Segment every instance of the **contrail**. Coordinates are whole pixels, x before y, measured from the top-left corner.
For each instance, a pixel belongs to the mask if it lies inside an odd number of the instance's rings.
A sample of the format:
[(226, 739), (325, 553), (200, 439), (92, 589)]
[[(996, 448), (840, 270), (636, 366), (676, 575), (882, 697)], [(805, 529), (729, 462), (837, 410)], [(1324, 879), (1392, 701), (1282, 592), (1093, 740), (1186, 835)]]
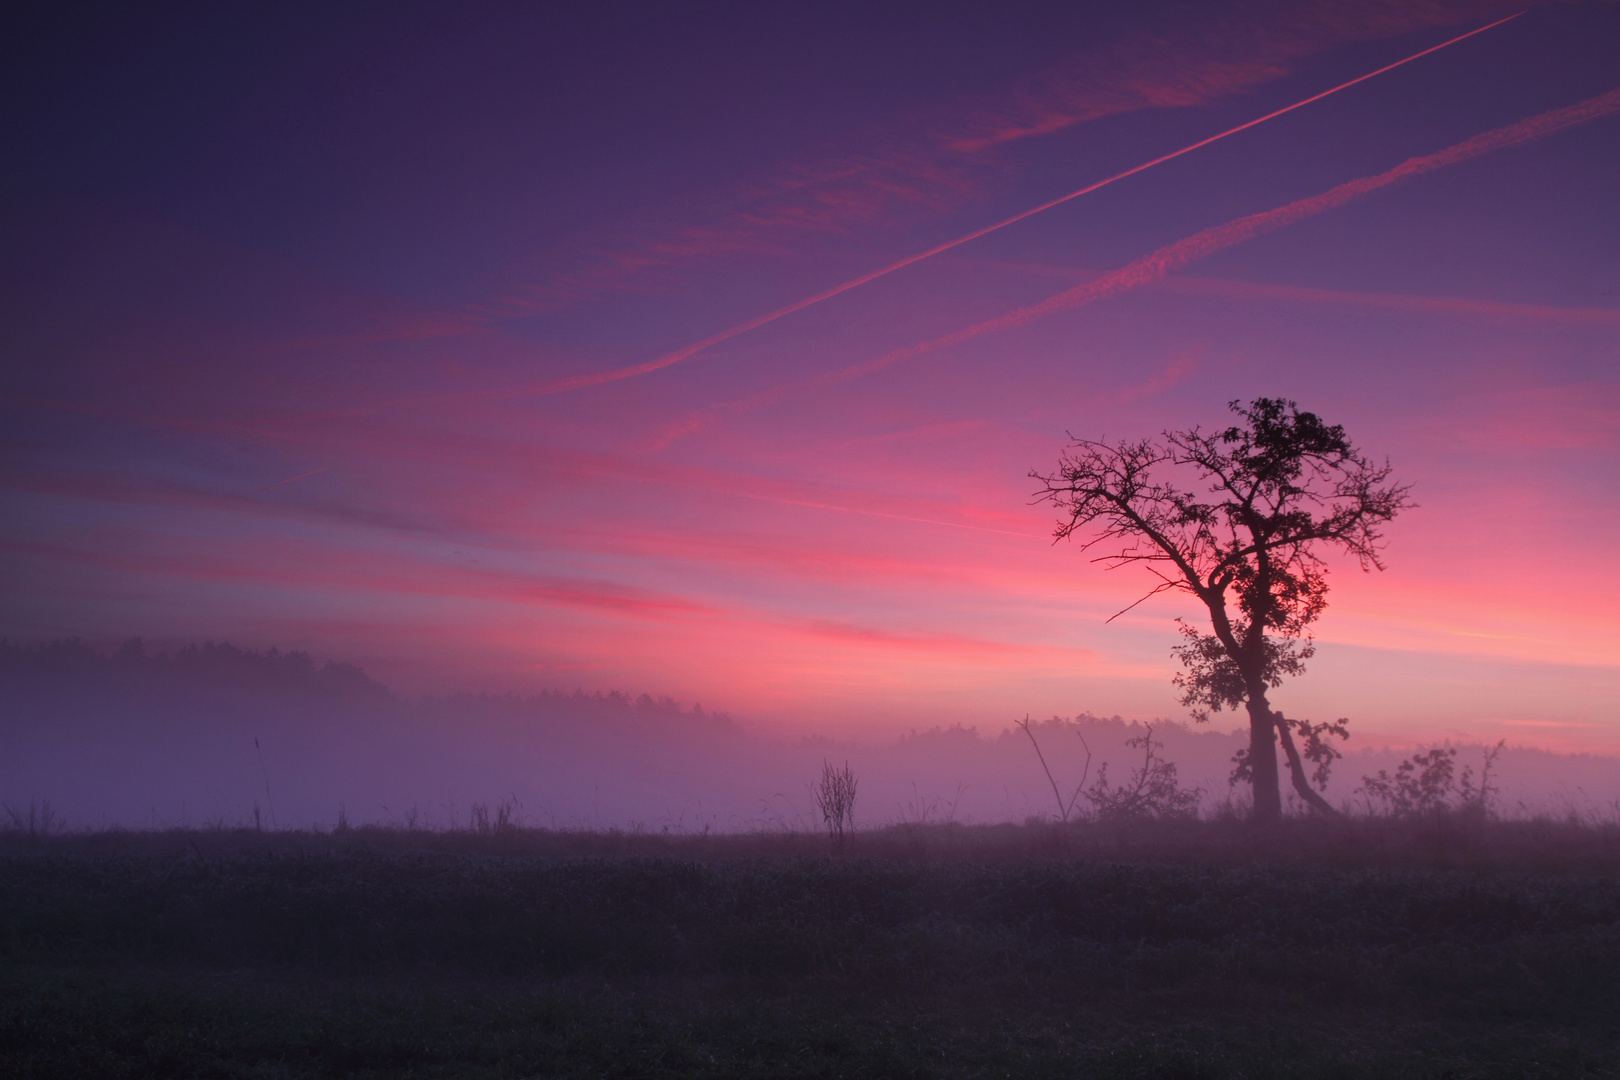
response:
[(1524, 15), (1522, 11), (1458, 36), (1299, 101), (1096, 182), (995, 223), (900, 260), (646, 362), (615, 370), (567, 377), (503, 392), (510, 396), (532, 396), (549, 395), (620, 380), (657, 371), (680, 362), (705, 349), (842, 294), (890, 274), (1169, 161), (1303, 107)]
[[(338, 419), (370, 414), (383, 409), (460, 400), (547, 396), (628, 379), (670, 367), (710, 347), (763, 326), (1097, 190), (1298, 109), (1520, 17), (1522, 11), (1460, 35), (1301, 100), (1091, 184), (1000, 221), (882, 267), (648, 361), (610, 371), (586, 373), (512, 387), (425, 396), (328, 411), (296, 418), (301, 421)], [(231, 425), (248, 428), (287, 422), (283, 419)]]
[(1318, 195), (1307, 197), (1276, 208), (1212, 227), (1157, 250), (1122, 267), (1042, 301), (925, 342), (907, 346), (846, 369), (828, 378), (835, 382), (876, 371), (897, 362), (999, 331), (1020, 326), (1053, 312), (1069, 309), (1140, 287), (1218, 251), (1332, 209), (1391, 184), (1456, 164), (1495, 150), (1520, 145), (1594, 119), (1620, 112), (1619, 88), (1569, 107), (1553, 110), (1477, 136), (1431, 154), (1411, 158), (1382, 173), (1348, 181)]
[[(1152, 283), (1178, 269), (1231, 246), (1322, 213), (1401, 180), (1421, 175), (1500, 149), (1520, 145), (1589, 121), (1620, 112), (1619, 88), (1571, 106), (1557, 109), (1481, 134), (1437, 152), (1411, 158), (1382, 173), (1345, 182), (1325, 192), (1206, 229), (1045, 300), (920, 343), (898, 349), (831, 374), (772, 389), (726, 408), (741, 411), (769, 404), (793, 389), (823, 388), (868, 374), (900, 362), (1028, 323), (1055, 312), (1074, 308)], [(718, 408), (688, 418), (663, 436), (660, 446), (707, 425)]]

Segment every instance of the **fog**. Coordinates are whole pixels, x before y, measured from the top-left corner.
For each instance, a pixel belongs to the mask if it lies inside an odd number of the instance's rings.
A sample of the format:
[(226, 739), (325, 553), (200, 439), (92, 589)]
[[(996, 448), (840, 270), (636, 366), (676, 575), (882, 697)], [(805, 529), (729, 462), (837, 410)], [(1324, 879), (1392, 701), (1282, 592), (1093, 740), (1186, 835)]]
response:
[[(775, 736), (728, 716), (646, 695), (555, 692), (526, 697), (475, 695), (405, 698), (346, 663), (317, 663), (304, 653), (255, 652), (214, 644), (155, 654), (133, 642), (108, 655), (74, 641), (30, 646), (0, 644), (0, 801), (17, 816), (47, 804), (68, 828), (262, 825), (267, 828), (334, 827), (338, 822), (465, 827), (476, 812), (505, 809), (529, 826), (687, 831), (820, 828), (812, 787), (824, 761), (851, 765), (859, 780), (855, 817), (862, 828), (916, 821), (979, 823), (1059, 817), (1061, 800), (1087, 810), (1083, 792), (1104, 772), (1117, 785), (1141, 765), (1146, 724), (1079, 713), (1031, 724), (1051, 777), (1013, 714), (871, 742)], [(1614, 818), (1620, 806), (1620, 759), (1508, 746), (1496, 760), (1492, 778), (1500, 813)], [(1229, 786), (1233, 753), (1246, 742), (1230, 716), (1199, 727), (1163, 719), (1151, 728), (1183, 786), (1200, 788), (1204, 813), (1243, 803), (1243, 789)], [(1326, 789), (1331, 803), (1366, 807), (1357, 790), (1366, 774), (1393, 769), (1413, 748), (1359, 748), (1352, 738)], [(1486, 747), (1460, 745), (1455, 765), (1480, 773)]]

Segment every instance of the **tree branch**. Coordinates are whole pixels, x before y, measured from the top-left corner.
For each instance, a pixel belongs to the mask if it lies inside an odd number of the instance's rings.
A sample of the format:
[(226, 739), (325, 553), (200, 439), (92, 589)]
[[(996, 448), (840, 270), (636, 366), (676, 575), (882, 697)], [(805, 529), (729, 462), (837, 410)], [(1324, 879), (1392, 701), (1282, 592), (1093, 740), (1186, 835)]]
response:
[(1293, 786), (1302, 799), (1315, 810), (1334, 819), (1343, 816), (1310, 786), (1299, 754), (1292, 738), (1287, 721), (1280, 712), (1272, 711), (1272, 718), (1277, 728), (1289, 767)]

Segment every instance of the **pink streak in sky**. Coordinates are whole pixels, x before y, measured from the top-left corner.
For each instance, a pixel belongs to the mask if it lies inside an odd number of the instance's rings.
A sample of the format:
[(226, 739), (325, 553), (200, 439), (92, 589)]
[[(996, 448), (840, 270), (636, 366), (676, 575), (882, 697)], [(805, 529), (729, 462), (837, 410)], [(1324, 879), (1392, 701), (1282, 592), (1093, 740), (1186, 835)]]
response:
[(1351, 11), (1331, 2), (1245, 7), (1211, 19), (1202, 11), (1151, 37), (1135, 37), (1081, 53), (1024, 79), (1010, 91), (958, 106), (936, 121), (914, 116), (869, 134), (873, 146), (810, 164), (792, 166), (729, 195), (724, 204), (737, 207), (713, 225), (681, 225), (597, 253), (594, 263), (549, 276), (544, 282), (477, 309), (487, 317), (551, 310), (613, 292), (656, 290), (645, 278), (658, 272), (736, 254), (802, 257), (802, 239), (819, 234), (842, 236), (894, 228), (897, 207), (937, 214), (956, 209), (984, 191), (986, 153), (1024, 139), (1049, 135), (1086, 122), (1141, 109), (1192, 107), (1245, 91), (1288, 74), (1298, 60), (1350, 42), (1392, 37), (1422, 29), (1493, 16), (1479, 4), (1446, 0), (1360, 0)]
[(990, 225), (981, 228), (725, 330), (653, 360), (613, 371), (576, 375), (506, 392), (514, 396), (533, 396), (558, 393), (650, 373), (674, 365), (711, 346), (730, 339), (1006, 227), (1285, 114), (1500, 25), (1524, 13), (1520, 12), (1463, 34), (1307, 98), (1131, 168)]
[(1284, 107), (1108, 177), (1027, 210), (716, 333), (694, 343), (643, 363), (603, 372), (584, 373), (517, 387), (387, 403), (321, 414), (321, 418), (341, 418), (392, 406), (415, 404), (427, 400), (461, 399), (486, 396), (511, 397), (547, 396), (624, 380), (671, 367), (710, 347), (739, 336), (1026, 219), (1281, 116), (1493, 28), (1520, 16), (1522, 11), (1460, 35)]
[(1577, 104), (1550, 111), (1474, 137), (1437, 152), (1409, 159), (1382, 173), (1345, 182), (1323, 193), (1213, 227), (1157, 250), (1118, 269), (1032, 305), (884, 355), (850, 367), (826, 380), (834, 382), (868, 374), (902, 361), (1006, 329), (1018, 327), (1045, 316), (1138, 288), (1189, 264), (1253, 238), (1315, 216), (1400, 181), (1454, 165), (1495, 150), (1519, 145), (1620, 111), (1619, 88)]
[(1247, 299), (1270, 299), (1379, 308), (1442, 315), (1452, 314), (1499, 319), (1545, 321), (1576, 324), (1620, 326), (1620, 309), (1593, 307), (1562, 307), (1445, 296), (1414, 296), (1358, 292), (1202, 278), (1179, 277), (1161, 287), (1184, 293), (1216, 295)]
[[(1300, 3), (1273, 6), (1245, 5), (1246, 20), (1199, 24), (1184, 23), (1177, 35), (1202, 47), (1202, 57), (1164, 48), (1169, 42), (1153, 41), (1152, 60), (1134, 53), (1135, 41), (1106, 52), (1085, 55), (1086, 78), (1050, 70), (1031, 79), (1011, 109), (988, 109), (970, 133), (951, 136), (948, 146), (961, 152), (975, 152), (1025, 138), (1047, 135), (1119, 111), (1126, 101), (1134, 108), (1196, 105), (1284, 73), (1284, 63), (1320, 51), (1324, 37), (1337, 43), (1401, 35), (1421, 28), (1490, 17), (1481, 7), (1409, 0), (1398, 4), (1359, 3), (1351, 6), (1330, 3)], [(1254, 61), (1236, 61), (1234, 57), (1252, 50), (1256, 42), (1264, 46)]]
[(323, 472), (328, 471), (328, 467), (322, 467), (276, 482), (272, 483), (256, 489), (254, 493), (258, 493), (318, 474)]
[[(1620, 111), (1620, 89), (1577, 104), (1550, 111), (1474, 137), (1437, 152), (1409, 159), (1382, 173), (1345, 182), (1321, 194), (1208, 228), (1042, 301), (923, 342), (900, 348), (825, 376), (769, 389), (750, 399), (692, 415), (665, 432), (655, 446), (661, 449), (676, 439), (706, 427), (720, 410), (747, 411), (776, 401), (793, 386), (830, 386), (872, 373), (904, 361), (1005, 330), (1016, 328), (1051, 314), (1088, 304), (1156, 282), (1175, 270), (1250, 239), (1318, 215), (1397, 182), (1434, 171), (1500, 149), (1519, 145)], [(1455, 303), (1462, 311), (1545, 315), (1550, 309), (1460, 301)], [(1614, 314), (1592, 309), (1589, 320), (1608, 323)], [(1306, 290), (1314, 300), (1329, 296)], [(1427, 306), (1427, 301), (1416, 301), (1414, 307)]]

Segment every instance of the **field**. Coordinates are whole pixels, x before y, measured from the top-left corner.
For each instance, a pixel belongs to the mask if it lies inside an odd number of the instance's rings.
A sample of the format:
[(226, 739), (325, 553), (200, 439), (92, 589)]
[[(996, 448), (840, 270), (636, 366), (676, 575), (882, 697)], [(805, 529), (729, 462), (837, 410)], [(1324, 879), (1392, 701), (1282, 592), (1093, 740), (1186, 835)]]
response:
[(362, 829), (322, 833), (207, 831), (0, 836), (0, 1073), (13, 1077), (385, 1077), (661, 1076), (1028, 1077), (1613, 1077), (1620, 1061), (1620, 829), (1591, 825), (1439, 819), (1422, 822), (1293, 823), (1261, 839), (1236, 822), (1204, 821), (1133, 826), (900, 827), (862, 834), (842, 857), (808, 835), (672, 836), (488, 828), (484, 833)]

